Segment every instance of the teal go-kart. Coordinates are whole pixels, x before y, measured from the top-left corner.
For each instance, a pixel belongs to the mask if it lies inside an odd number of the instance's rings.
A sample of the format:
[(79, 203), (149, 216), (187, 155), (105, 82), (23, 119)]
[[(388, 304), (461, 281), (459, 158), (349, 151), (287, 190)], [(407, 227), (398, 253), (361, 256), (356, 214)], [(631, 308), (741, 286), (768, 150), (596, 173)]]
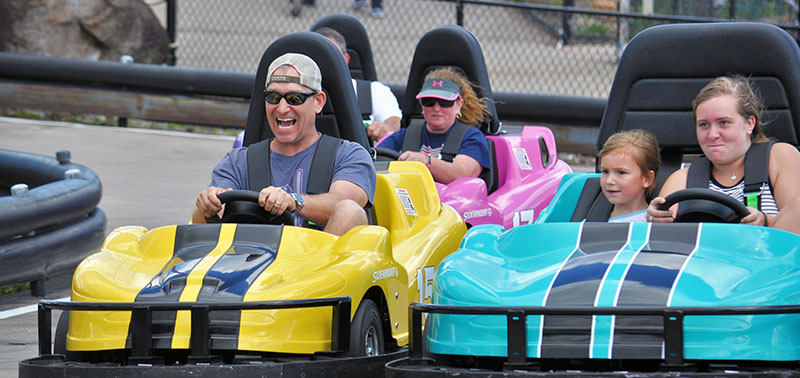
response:
[[(611, 207), (599, 189), (599, 174), (567, 174), (552, 202), (535, 223), (510, 229), (489, 225), (470, 228), (457, 251), (442, 262), (435, 278), (433, 304), (412, 304), (410, 357), (387, 364), (387, 377), (588, 376), (798, 376), (800, 363), (800, 236), (789, 232), (737, 223), (746, 210), (742, 204), (723, 195), (709, 194), (707, 189), (686, 189), (667, 198), (678, 202), (686, 216), (671, 224), (606, 223)], [(767, 104), (768, 136), (797, 146), (800, 133), (800, 48), (787, 33), (771, 25), (748, 23), (663, 25), (640, 32), (626, 48), (618, 69), (601, 126), (598, 147), (614, 132), (636, 128), (648, 129), (659, 139), (663, 164), (656, 182), (661, 182), (691, 155), (699, 153), (691, 113), (691, 100), (707, 82), (720, 75), (736, 72), (750, 76)]]

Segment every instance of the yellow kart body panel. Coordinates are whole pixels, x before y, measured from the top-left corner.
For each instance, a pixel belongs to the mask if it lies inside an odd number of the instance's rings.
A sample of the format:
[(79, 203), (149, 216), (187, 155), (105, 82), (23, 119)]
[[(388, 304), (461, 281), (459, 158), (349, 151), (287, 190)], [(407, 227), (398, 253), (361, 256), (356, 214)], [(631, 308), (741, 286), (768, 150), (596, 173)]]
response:
[[(172, 225), (149, 230), (135, 226), (117, 228), (106, 239), (100, 251), (85, 259), (75, 271), (71, 300), (79, 302), (243, 302), (305, 299), (349, 296), (351, 300), (351, 321), (365, 294), (379, 290), (388, 310), (393, 337), (400, 346), (408, 343), (408, 305), (411, 301), (430, 302), (435, 267), (448, 255), (456, 250), (467, 228), (456, 211), (440, 202), (432, 177), (424, 165), (414, 162), (392, 162), (387, 170), (378, 173), (375, 200), (376, 225), (356, 227), (340, 238), (318, 230), (289, 226), (229, 224), (192, 225)], [(211, 349), (308, 354), (331, 349), (332, 308), (328, 307), (267, 310), (222, 311), (218, 318), (211, 317)], [(71, 351), (98, 351), (130, 348), (130, 311), (72, 311), (66, 347)], [(153, 311), (153, 349), (190, 349), (191, 318), (189, 311)]]

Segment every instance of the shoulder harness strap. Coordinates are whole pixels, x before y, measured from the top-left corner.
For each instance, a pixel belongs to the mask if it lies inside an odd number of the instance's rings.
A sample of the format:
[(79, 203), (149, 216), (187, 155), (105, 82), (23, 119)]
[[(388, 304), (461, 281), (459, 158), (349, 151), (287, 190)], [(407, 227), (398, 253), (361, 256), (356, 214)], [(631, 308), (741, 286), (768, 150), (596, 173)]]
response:
[(369, 120), (373, 112), (372, 108), (371, 93), (371, 82), (366, 80), (356, 79), (357, 95), (358, 103), (363, 120)]
[(318, 194), (328, 192), (331, 183), (335, 161), (336, 152), (343, 141), (341, 139), (322, 134), (315, 151), (309, 173), (306, 192), (310, 194)]
[(248, 147), (247, 154), (247, 161), (248, 181), (249, 189), (255, 191), (260, 191), (260, 189), (271, 186), (270, 151), (270, 143), (272, 138), (252, 144)]
[(449, 131), (441, 152), (442, 160), (452, 162), (458, 153), (464, 136), (470, 126), (466, 124), (456, 121)]
[(413, 123), (407, 127), (404, 137), (400, 152), (409, 151), (419, 151), (422, 141), (422, 135), (424, 124), (422, 123)]
[(745, 203), (748, 207), (752, 207), (757, 209), (761, 209), (761, 187), (769, 182), (769, 159), (772, 145), (775, 143), (771, 141), (769, 142), (752, 144), (747, 153), (745, 159), (745, 185), (744, 187)]
[(688, 169), (686, 187), (689, 188), (708, 188), (710, 178), (711, 166), (710, 160), (705, 157), (701, 157), (692, 163)]

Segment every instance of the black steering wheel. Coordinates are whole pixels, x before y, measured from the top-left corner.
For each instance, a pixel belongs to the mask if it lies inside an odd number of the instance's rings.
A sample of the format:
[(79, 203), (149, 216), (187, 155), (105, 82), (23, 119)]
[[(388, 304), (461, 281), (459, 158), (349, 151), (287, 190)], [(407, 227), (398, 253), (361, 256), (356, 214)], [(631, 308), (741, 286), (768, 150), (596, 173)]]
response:
[(678, 215), (675, 219), (676, 222), (705, 222), (728, 223), (739, 223), (741, 219), (749, 214), (749, 210), (740, 202), (725, 194), (704, 188), (691, 188), (677, 191), (667, 196), (664, 203), (658, 206), (658, 210), (666, 210), (676, 203), (680, 203)]
[(288, 210), (279, 215), (274, 215), (268, 212), (258, 204), (258, 200), (259, 192), (246, 190), (233, 190), (218, 194), (219, 199), (226, 207), (220, 222), (227, 223), (243, 223), (258, 224), (293, 225), (294, 221), (292, 215)]
[(375, 147), (373, 150), (373, 160), (378, 161), (397, 161), (401, 153), (392, 149), (379, 147)]

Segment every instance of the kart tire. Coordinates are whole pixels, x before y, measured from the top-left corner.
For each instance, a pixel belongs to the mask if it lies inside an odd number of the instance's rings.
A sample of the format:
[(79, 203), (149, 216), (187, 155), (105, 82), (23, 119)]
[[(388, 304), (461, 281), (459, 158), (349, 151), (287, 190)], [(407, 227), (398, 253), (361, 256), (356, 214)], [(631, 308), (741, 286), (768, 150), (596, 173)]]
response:
[(379, 310), (376, 304), (371, 299), (364, 299), (359, 306), (352, 322), (350, 332), (350, 347), (348, 355), (357, 357), (366, 356), (376, 356), (384, 353), (384, 339), (382, 323)]
[(68, 329), (69, 327), (70, 311), (62, 311), (57, 324), (53, 347), (53, 354), (61, 354), (65, 356), (67, 361), (78, 361), (80, 356), (79, 352), (69, 352), (66, 348), (66, 341)]

